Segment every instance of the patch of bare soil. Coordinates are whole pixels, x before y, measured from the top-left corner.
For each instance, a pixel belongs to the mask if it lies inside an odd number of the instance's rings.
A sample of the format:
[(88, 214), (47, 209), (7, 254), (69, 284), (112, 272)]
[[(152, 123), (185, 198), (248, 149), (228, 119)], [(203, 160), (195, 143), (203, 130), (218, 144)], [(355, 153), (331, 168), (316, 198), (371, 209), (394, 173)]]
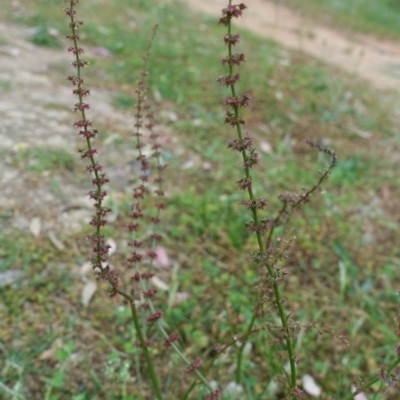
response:
[[(301, 51), (326, 63), (338, 67), (347, 72), (354, 74), (367, 81), (376, 88), (400, 90), (400, 43), (392, 41), (381, 41), (371, 36), (346, 33), (327, 28), (315, 21), (304, 17), (292, 10), (273, 2), (262, 0), (251, 0), (248, 4), (249, 8), (237, 22), (238, 25), (259, 35), (273, 40), (288, 48)], [(187, 0), (188, 4), (195, 10), (215, 16), (216, 10), (220, 10), (226, 6), (226, 0)]]
[[(75, 151), (81, 145), (72, 124), (76, 117), (72, 111), (73, 105), (76, 100), (72, 94), (72, 87), (66, 83), (66, 75), (73, 71), (68, 67), (72, 60), (71, 55), (62, 50), (54, 50), (36, 46), (29, 42), (30, 30), (16, 25), (0, 23), (0, 34), (3, 42), (0, 46), (0, 155), (0, 208), (2, 229), (16, 228), (36, 235), (56, 231), (65, 234), (78, 230), (90, 218), (92, 208), (87, 196), (89, 181), (79, 184), (75, 173), (55, 170), (34, 173), (18, 164), (17, 160), (23, 152), (27, 153), (36, 149), (51, 149), (67, 151), (75, 158), (79, 175), (83, 174), (84, 167)], [(127, 154), (118, 154), (111, 142), (122, 132), (130, 132), (136, 119), (130, 114), (113, 108), (111, 94), (90, 87), (92, 95), (89, 99), (91, 107), (89, 118), (94, 121), (96, 127), (111, 130), (111, 137), (107, 139), (103, 157), (117, 159), (108, 174), (120, 187), (129, 180), (130, 171), (125, 168), (128, 164), (129, 158)]]

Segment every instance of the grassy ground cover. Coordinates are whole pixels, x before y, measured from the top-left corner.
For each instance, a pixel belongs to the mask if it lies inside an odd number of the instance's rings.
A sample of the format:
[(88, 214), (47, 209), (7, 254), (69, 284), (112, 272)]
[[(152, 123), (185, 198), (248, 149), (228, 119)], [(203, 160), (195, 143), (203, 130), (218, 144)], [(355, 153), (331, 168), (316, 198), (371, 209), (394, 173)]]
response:
[[(301, 325), (312, 327), (300, 331), (298, 349), (302, 373), (311, 373), (323, 389), (341, 395), (341, 388), (359, 375), (368, 376), (390, 361), (396, 341), (394, 320), (398, 307), (400, 253), (398, 248), (399, 138), (393, 112), (397, 97), (378, 93), (331, 68), (243, 31), (241, 47), (248, 57), (240, 86), (256, 99), (246, 112), (247, 127), (264, 147), (255, 190), (268, 198), (272, 216), (279, 205), (278, 194), (287, 191), (297, 191), (314, 183), (327, 161), (304, 144), (307, 137), (337, 151), (340, 162), (320, 195), (295, 216), (290, 227), (280, 232), (283, 237), (297, 236), (297, 242), (286, 262), (292, 274), (285, 284), (285, 299)], [(167, 233), (164, 245), (175, 267), (160, 274), (175, 289), (159, 296), (170, 328), (180, 333), (188, 357), (200, 356), (207, 362), (215, 355), (215, 346), (229, 343), (235, 333), (243, 331), (256, 299), (257, 271), (248, 268), (247, 253), (255, 245), (243, 225), (248, 218), (242, 214), (234, 182), (241, 176), (239, 161), (225, 147), (233, 132), (223, 126), (222, 89), (214, 82), (223, 72), (220, 61), (224, 53), (222, 42), (223, 31), (212, 18), (196, 16), (181, 4), (173, 2), (118, 0), (81, 3), (81, 16), (85, 21), (85, 46), (102, 46), (112, 52), (112, 57), (101, 59), (91, 56), (90, 85), (114, 92), (116, 106), (124, 109), (135, 103), (134, 87), (152, 25), (160, 21), (160, 31), (153, 48), (149, 77), (162, 128), (174, 133), (167, 146), (169, 207), (163, 219)], [(141, 351), (135, 347), (128, 308), (98, 293), (88, 308), (82, 307), (79, 300), (81, 282), (72, 271), (86, 260), (88, 250), (81, 240), (89, 231), (65, 239), (71, 250), (60, 254), (48, 243), (16, 231), (1, 236), (1, 272), (17, 267), (25, 272), (29, 284), (1, 288), (2, 308), (1, 381), (12, 393), (1, 387), (8, 399), (106, 399), (143, 400), (152, 398), (144, 376), (140, 376)], [(244, 364), (245, 399), (273, 398), (267, 388), (279, 367), (271, 348), (268, 334), (260, 332), (253, 336)], [(9, 6), (5, 14), (19, 23), (42, 27), (39, 43), (53, 45), (43, 34), (50, 27), (66, 33), (66, 23), (58, 1), (23, 2), (24, 13), (15, 15)], [(63, 179), (74, 181), (80, 165), (65, 155), (46, 160), (39, 150), (24, 153), (14, 162), (37, 179), (56, 165)], [(174, 400), (190, 383), (175, 357), (155, 347), (158, 374)], [(128, 214), (130, 198), (123, 190), (112, 196), (116, 219), (107, 229), (108, 236), (125, 240), (124, 219)], [(224, 386), (232, 380), (232, 363), (235, 347), (228, 349), (232, 357), (221, 357), (208, 374)], [(129, 157), (126, 142), (115, 143), (120, 157)], [(63, 80), (69, 66), (61, 66), (56, 79)], [(120, 254), (112, 262), (123, 270), (124, 257)], [(390, 392), (378, 399), (397, 400), (396, 391)], [(189, 295), (179, 303), (177, 292)], [(350, 349), (346, 347), (342, 336), (350, 339)]]
[(337, 27), (344, 28), (350, 32), (354, 31), (362, 33), (369, 33), (381, 37), (396, 39), (400, 38), (400, 27), (399, 23), (400, 9), (400, 3), (396, 0), (356, 0), (352, 1), (342, 0), (323, 0), (319, 1), (309, 0), (283, 0), (282, 3), (299, 10), (306, 15)]

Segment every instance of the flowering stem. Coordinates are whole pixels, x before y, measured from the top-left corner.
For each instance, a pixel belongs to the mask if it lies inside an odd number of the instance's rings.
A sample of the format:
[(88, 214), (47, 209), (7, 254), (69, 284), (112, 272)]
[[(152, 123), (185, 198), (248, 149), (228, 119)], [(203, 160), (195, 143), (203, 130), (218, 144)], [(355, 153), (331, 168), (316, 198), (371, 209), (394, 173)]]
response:
[[(252, 225), (256, 234), (257, 241), (260, 254), (265, 254), (265, 247), (262, 238), (261, 220), (258, 214), (258, 209), (262, 207), (253, 192), (252, 184), (251, 167), (257, 164), (257, 156), (252, 147), (250, 138), (243, 135), (242, 126), (244, 123), (239, 111), (239, 107), (247, 106), (250, 98), (250, 95), (236, 96), (235, 84), (240, 78), (239, 74), (234, 75), (233, 71), (233, 67), (246, 59), (243, 55), (238, 56), (233, 54), (233, 47), (239, 40), (239, 35), (233, 35), (231, 22), (233, 17), (237, 18), (242, 15), (243, 10), (247, 8), (243, 3), (236, 5), (232, 5), (232, 0), (229, 0), (229, 5), (223, 11), (223, 16), (219, 22), (227, 26), (227, 34), (224, 39), (228, 47), (228, 57), (222, 61), (228, 64), (229, 68), (229, 75), (218, 79), (218, 81), (230, 87), (232, 97), (225, 100), (226, 104), (232, 107), (233, 113), (228, 111), (226, 121), (232, 126), (236, 128), (238, 139), (232, 147), (241, 153), (246, 177), (242, 180), (247, 183), (240, 188), (247, 188), (249, 200), (249, 208), (251, 212), (253, 221)], [(288, 383), (293, 391), (296, 387), (296, 369), (293, 339), (288, 326), (288, 318), (285, 313), (281, 294), (277, 283), (273, 283), (272, 286), (279, 315), (285, 334), (286, 347), (290, 364), (290, 380), (288, 377)], [(268, 263), (264, 264), (270, 276), (274, 277), (274, 268)], [(238, 368), (241, 368), (241, 355), (238, 359)], [(239, 370), (236, 377), (240, 380), (241, 374)], [(242, 354), (244, 346), (239, 350)], [(253, 322), (248, 326), (252, 328)], [(249, 139), (246, 144), (246, 138)]]
[[(130, 244), (133, 249), (132, 256), (128, 261), (133, 263), (136, 273), (133, 279), (138, 282), (142, 294), (145, 299), (145, 303), (151, 314), (143, 323), (154, 323), (165, 340), (164, 344), (173, 349), (187, 366), (186, 372), (194, 373), (197, 377), (206, 387), (210, 393), (207, 399), (217, 399), (218, 392), (213, 389), (203, 374), (198, 369), (200, 359), (191, 362), (181, 351), (175, 342), (179, 336), (175, 334), (169, 335), (164, 327), (163, 313), (155, 309), (152, 299), (157, 291), (148, 288), (148, 279), (154, 275), (152, 271), (155, 257), (155, 246), (162, 235), (151, 233), (151, 251), (147, 254), (150, 259), (146, 273), (141, 272), (141, 261), (145, 255), (137, 251), (143, 243), (139, 240), (138, 233), (140, 225), (137, 221), (144, 216), (138, 199), (143, 199), (149, 192), (147, 184), (149, 177), (150, 163), (143, 151), (143, 145), (141, 129), (143, 125), (149, 130), (151, 143), (152, 156), (155, 160), (155, 167), (157, 174), (155, 181), (157, 188), (154, 192), (157, 196), (156, 214), (148, 219), (155, 225), (160, 221), (161, 210), (165, 208), (163, 183), (164, 181), (162, 172), (167, 166), (161, 162), (160, 146), (157, 142), (158, 135), (152, 130), (155, 124), (154, 115), (147, 101), (147, 88), (145, 82), (147, 74), (147, 66), (151, 48), (158, 26), (153, 27), (153, 33), (148, 43), (148, 47), (144, 59), (143, 68), (137, 90), (137, 109), (135, 127), (136, 148), (139, 154), (137, 158), (141, 165), (140, 185), (133, 190), (133, 196), (136, 200), (132, 205), (131, 218), (136, 221), (127, 226), (133, 234)], [(146, 328), (140, 326), (135, 307), (131, 305), (135, 325), (141, 343), (146, 341), (143, 334)], [(145, 116), (147, 123), (143, 124)]]
[(322, 173), (321, 173), (317, 183), (313, 185), (310, 189), (298, 195), (292, 199), (289, 195), (287, 200), (284, 195), (279, 197), (283, 202), (283, 204), (277, 215), (273, 220), (272, 226), (267, 237), (265, 244), (265, 249), (270, 247), (274, 231), (276, 227), (285, 223), (287, 224), (293, 212), (309, 201), (309, 199), (314, 192), (321, 187), (322, 183), (328, 178), (332, 170), (337, 164), (337, 155), (332, 151), (322, 147), (320, 145), (316, 144), (309, 140), (305, 141), (309, 146), (327, 154), (331, 157), (331, 162), (328, 168)]
[[(79, 36), (77, 32), (82, 23), (75, 21), (74, 17), (76, 14), (74, 7), (77, 3), (76, 1), (70, 1), (70, 9), (64, 10), (70, 18), (71, 35), (68, 37), (74, 45), (68, 49), (75, 54), (75, 61), (73, 64), (76, 68), (77, 76), (68, 78), (77, 88), (74, 92), (78, 97), (79, 102), (75, 106), (75, 111), (80, 111), (81, 115), (81, 120), (76, 122), (74, 125), (81, 128), (80, 135), (84, 136), (86, 142), (87, 150), (81, 150), (82, 158), (88, 157), (91, 165), (88, 170), (93, 173), (95, 177), (94, 182), (96, 189), (92, 196), (96, 201), (95, 207), (99, 211), (103, 209), (102, 185), (99, 172), (102, 170), (98, 166), (94, 158), (96, 150), (92, 148), (91, 139), (95, 138), (97, 131), (87, 129), (91, 124), (87, 119), (85, 110), (89, 108), (89, 105), (83, 102), (83, 96), (88, 95), (89, 91), (83, 88), (83, 80), (81, 77), (81, 68), (88, 63), (80, 60), (80, 56), (84, 51), (78, 45)], [(94, 218), (95, 234), (95, 238), (101, 238), (102, 213), (98, 212)], [(102, 250), (101, 239), (96, 244), (96, 260), (93, 266), (102, 269), (102, 259), (101, 254)]]
[[(255, 233), (258, 245), (258, 251), (253, 254), (255, 261), (264, 265), (267, 275), (266, 283), (272, 287), (273, 293), (273, 302), (277, 308), (282, 327), (283, 336), (290, 366), (290, 373), (284, 372), (293, 396), (298, 397), (303, 393), (296, 385), (296, 376), (297, 372), (295, 350), (295, 339), (292, 328), (288, 323), (290, 316), (285, 310), (279, 284), (287, 272), (276, 267), (277, 263), (290, 246), (292, 239), (280, 247), (277, 256), (272, 256), (274, 249), (270, 247), (275, 227), (288, 221), (295, 210), (306, 203), (313, 192), (317, 190), (329, 175), (337, 160), (335, 153), (307, 140), (309, 145), (331, 156), (332, 160), (330, 166), (320, 177), (317, 183), (309, 190), (299, 195), (286, 194), (279, 197), (283, 202), (283, 206), (275, 219), (270, 220), (259, 216), (259, 211), (267, 205), (267, 200), (263, 198), (257, 198), (253, 192), (251, 168), (258, 164), (258, 156), (252, 144), (252, 137), (247, 133), (243, 134), (242, 127), (245, 123), (239, 112), (240, 107), (248, 106), (251, 98), (249, 94), (238, 96), (234, 85), (241, 79), (238, 73), (234, 74), (234, 66), (238, 66), (246, 59), (244, 54), (233, 54), (233, 48), (239, 41), (239, 35), (232, 33), (232, 19), (241, 17), (247, 6), (242, 3), (233, 6), (230, 0), (228, 6), (222, 10), (222, 18), (218, 21), (227, 27), (227, 33), (223, 39), (228, 48), (228, 56), (222, 60), (223, 65), (228, 64), (230, 74), (220, 77), (217, 81), (230, 88), (231, 94), (225, 100), (225, 104), (232, 108), (226, 114), (225, 122), (235, 128), (237, 132), (237, 139), (229, 141), (228, 147), (235, 151), (241, 153), (244, 169), (244, 177), (237, 181), (240, 190), (247, 190), (248, 200), (242, 200), (241, 204), (251, 212), (252, 221), (246, 224), (250, 232)], [(244, 342), (239, 350), (237, 359), (236, 382), (240, 384)], [(257, 316), (257, 307), (254, 312), (246, 333), (252, 330)], [(265, 243), (263, 239), (263, 234), (268, 231)]]
[(90, 163), (87, 168), (88, 172), (94, 175), (92, 182), (96, 189), (89, 193), (90, 198), (94, 200), (95, 213), (90, 223), (95, 229), (95, 234), (88, 236), (93, 245), (93, 256), (91, 259), (92, 266), (94, 270), (99, 271), (99, 277), (106, 280), (110, 286), (110, 291), (112, 296), (119, 294), (130, 304), (133, 320), (145, 358), (152, 385), (156, 394), (157, 400), (163, 400), (163, 398), (157, 378), (154, 369), (139, 322), (136, 310), (134, 306), (134, 298), (118, 288), (118, 275), (116, 271), (112, 271), (109, 265), (105, 266), (103, 265), (109, 252), (109, 246), (105, 244), (104, 236), (102, 233), (102, 228), (107, 222), (105, 218), (110, 209), (103, 207), (103, 201), (107, 194), (102, 188), (108, 181), (105, 174), (101, 172), (103, 168), (96, 161), (94, 157), (97, 152), (92, 146), (91, 140), (97, 136), (98, 131), (91, 128), (91, 122), (87, 119), (85, 110), (89, 109), (89, 104), (83, 103), (83, 97), (90, 94), (89, 90), (83, 87), (83, 80), (81, 76), (81, 69), (88, 63), (80, 58), (80, 55), (84, 53), (84, 50), (78, 46), (79, 35), (78, 30), (84, 23), (75, 20), (76, 12), (75, 7), (79, 2), (79, 0), (69, 0), (69, 8), (64, 9), (65, 14), (70, 18), (70, 22), (71, 34), (66, 37), (73, 43), (67, 50), (75, 55), (75, 60), (72, 64), (76, 69), (76, 76), (69, 76), (68, 80), (77, 88), (72, 92), (78, 96), (78, 102), (75, 106), (75, 110), (80, 112), (81, 119), (73, 124), (80, 129), (79, 134), (85, 138), (86, 144), (86, 149), (79, 150), (82, 158), (88, 158)]

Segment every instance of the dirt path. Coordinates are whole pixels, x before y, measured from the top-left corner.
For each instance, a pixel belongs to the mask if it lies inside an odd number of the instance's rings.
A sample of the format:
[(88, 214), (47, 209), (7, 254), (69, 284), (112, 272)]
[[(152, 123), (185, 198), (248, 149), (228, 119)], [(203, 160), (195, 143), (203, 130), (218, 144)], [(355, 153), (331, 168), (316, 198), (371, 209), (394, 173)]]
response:
[[(340, 68), (347, 72), (354, 73), (379, 89), (391, 89), (400, 90), (400, 42), (379, 41), (372, 36), (360, 35), (350, 35), (317, 25), (311, 20), (306, 18), (287, 8), (274, 3), (263, 0), (251, 0), (248, 4), (249, 8), (242, 19), (238, 20), (238, 25), (259, 35), (272, 39), (288, 48), (299, 50), (324, 62)], [(226, 6), (227, 0), (187, 0), (188, 4), (195, 10), (215, 16), (217, 11)]]

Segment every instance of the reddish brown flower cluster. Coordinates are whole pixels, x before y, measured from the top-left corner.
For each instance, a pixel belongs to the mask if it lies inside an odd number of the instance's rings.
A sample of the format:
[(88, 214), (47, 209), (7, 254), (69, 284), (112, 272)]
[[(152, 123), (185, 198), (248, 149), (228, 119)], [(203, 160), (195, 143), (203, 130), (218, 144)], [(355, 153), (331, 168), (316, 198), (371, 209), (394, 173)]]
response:
[(246, 94), (242, 96), (238, 96), (232, 97), (234, 96), (228, 96), (224, 101), (225, 105), (227, 105), (233, 107), (246, 107), (249, 105), (251, 98), (252, 97), (248, 94)]
[(76, 12), (75, 7), (79, 2), (79, 0), (69, 0), (69, 8), (64, 9), (65, 14), (69, 17), (70, 21), (69, 26), (72, 33), (66, 37), (71, 41), (71, 46), (67, 49), (76, 57), (72, 64), (77, 73), (66, 78), (74, 86), (73, 93), (78, 97), (78, 101), (74, 106), (74, 111), (80, 113), (80, 119), (74, 122), (73, 126), (77, 128), (78, 134), (84, 138), (86, 142), (86, 147), (77, 151), (81, 154), (81, 159), (88, 159), (89, 163), (86, 169), (92, 176), (92, 182), (94, 189), (89, 192), (90, 199), (94, 200), (94, 204), (95, 212), (89, 224), (95, 228), (95, 232), (87, 237), (92, 245), (92, 255), (91, 259), (92, 267), (99, 273), (99, 277), (109, 282), (111, 286), (110, 292), (113, 296), (117, 293), (118, 283), (118, 275), (117, 271), (112, 270), (110, 266), (105, 264), (109, 250), (109, 246), (105, 244), (105, 239), (101, 232), (101, 227), (107, 224), (106, 216), (111, 210), (103, 205), (104, 198), (108, 195), (104, 187), (109, 181), (101, 166), (95, 159), (98, 150), (92, 146), (92, 141), (98, 134), (98, 130), (92, 128), (92, 122), (86, 118), (86, 111), (90, 109), (89, 104), (83, 101), (83, 98), (90, 95), (90, 90), (83, 86), (84, 82), (81, 76), (81, 69), (85, 67), (89, 63), (79, 57), (84, 53), (84, 49), (78, 46), (78, 42), (80, 38), (78, 31), (83, 24), (83, 22), (75, 20)]
[(148, 317), (147, 319), (147, 323), (150, 324), (155, 322), (163, 316), (163, 312), (162, 311), (158, 311)]
[(197, 368), (198, 369), (201, 363), (201, 359), (200, 358), (196, 358), (185, 370), (185, 374), (189, 374), (194, 372)]
[(226, 65), (226, 64), (230, 66), (237, 65), (239, 66), (241, 63), (246, 61), (246, 58), (244, 54), (232, 54), (234, 55), (227, 56), (223, 59), (222, 60), (222, 65)]
[(243, 15), (243, 10), (247, 8), (247, 6), (243, 3), (241, 3), (237, 5), (232, 5), (230, 4), (225, 8), (222, 11), (222, 16), (219, 21), (219, 23), (224, 25), (227, 26), (230, 22), (232, 18), (237, 18)]
[(255, 198), (252, 200), (244, 200), (244, 199), (240, 201), (240, 204), (244, 206), (245, 208), (250, 209), (263, 209), (268, 205), (268, 201), (264, 198), (263, 197), (259, 198)]
[[(236, 181), (240, 190), (247, 190), (249, 196), (249, 200), (242, 200), (241, 204), (253, 213), (257, 210), (262, 210), (268, 204), (266, 198), (256, 198), (253, 193), (252, 185), (253, 181), (249, 170), (259, 163), (259, 157), (253, 144), (253, 140), (248, 132), (242, 132), (242, 127), (246, 124), (240, 113), (240, 108), (250, 106), (251, 95), (247, 93), (240, 95), (236, 94), (235, 84), (240, 80), (240, 74), (234, 71), (234, 67), (239, 67), (246, 59), (245, 55), (241, 53), (233, 53), (232, 48), (240, 41), (240, 35), (231, 33), (231, 20), (242, 16), (243, 12), (247, 7), (244, 3), (234, 5), (230, 4), (222, 10), (222, 16), (218, 22), (228, 27), (228, 32), (224, 37), (223, 41), (228, 47), (228, 56), (222, 59), (222, 65), (229, 67), (229, 73), (218, 78), (217, 81), (226, 87), (230, 87), (231, 95), (225, 98), (224, 104), (230, 108), (226, 111), (225, 122), (237, 130), (238, 138), (230, 140), (227, 147), (242, 154), (245, 176)], [(245, 225), (250, 232), (262, 233), (270, 228), (269, 220), (257, 219)]]
[(205, 400), (218, 400), (220, 398), (221, 392), (219, 389), (216, 389), (214, 393), (207, 394), (205, 398)]
[(173, 333), (169, 335), (168, 340), (167, 338), (164, 342), (164, 348), (166, 348), (170, 347), (171, 343), (172, 343), (178, 340), (179, 338), (178, 334), (177, 333)]
[(152, 278), (154, 275), (154, 273), (135, 273), (135, 274), (132, 278), (133, 281), (139, 282), (141, 280), (146, 280)]
[[(233, 85), (240, 80), (240, 74), (238, 73), (232, 76), (230, 75), (225, 75), (218, 78), (217, 81), (217, 82), (222, 84), (227, 87)], [(223, 62), (226, 60), (224, 59), (221, 61)]]

